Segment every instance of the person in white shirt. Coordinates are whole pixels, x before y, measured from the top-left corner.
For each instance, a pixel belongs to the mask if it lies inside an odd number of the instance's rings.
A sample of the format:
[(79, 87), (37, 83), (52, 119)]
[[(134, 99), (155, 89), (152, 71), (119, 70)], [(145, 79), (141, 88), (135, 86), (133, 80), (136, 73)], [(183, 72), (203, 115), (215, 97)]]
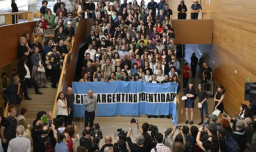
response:
[(150, 75), (150, 71), (148, 70), (146, 70), (146, 75), (144, 77), (144, 81), (146, 82), (150, 82), (152, 80), (152, 76)]
[(23, 134), (25, 130), (23, 126), (21, 125), (19, 125), (16, 130), (17, 136), (16, 138), (12, 139), (9, 143), (7, 152), (30, 152), (31, 150), (31, 141), (23, 136)]
[(94, 61), (95, 61), (96, 50), (93, 49), (93, 45), (91, 44), (89, 44), (89, 46), (87, 50), (85, 52), (84, 56), (86, 56), (86, 53), (90, 53), (90, 59)]
[(148, 82), (158, 84), (161, 82), (157, 81), (157, 76), (154, 74), (153, 73), (152, 80)]
[(165, 79), (165, 78), (162, 73), (163, 73), (162, 70), (163, 69), (159, 69), (158, 71), (157, 78), (156, 80), (160, 82), (164, 81)]
[(171, 149), (163, 144), (163, 134), (159, 133), (156, 133), (155, 138), (156, 143), (157, 143), (156, 147), (152, 148), (151, 151), (152, 152), (171, 152)]
[(57, 107), (56, 111), (57, 119), (61, 118), (61, 116), (64, 120), (65, 124), (66, 127), (67, 125), (67, 118), (68, 114), (67, 105), (67, 99), (66, 101), (65, 94), (62, 92), (60, 92), (57, 99)]

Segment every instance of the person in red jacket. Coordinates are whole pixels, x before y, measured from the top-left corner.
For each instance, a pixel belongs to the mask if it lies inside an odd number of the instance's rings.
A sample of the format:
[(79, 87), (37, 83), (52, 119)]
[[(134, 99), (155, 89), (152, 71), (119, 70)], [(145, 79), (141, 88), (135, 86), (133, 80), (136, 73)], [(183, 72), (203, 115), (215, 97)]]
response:
[(73, 142), (70, 137), (68, 133), (66, 131), (64, 134), (66, 137), (66, 141), (69, 151), (69, 152), (73, 152)]

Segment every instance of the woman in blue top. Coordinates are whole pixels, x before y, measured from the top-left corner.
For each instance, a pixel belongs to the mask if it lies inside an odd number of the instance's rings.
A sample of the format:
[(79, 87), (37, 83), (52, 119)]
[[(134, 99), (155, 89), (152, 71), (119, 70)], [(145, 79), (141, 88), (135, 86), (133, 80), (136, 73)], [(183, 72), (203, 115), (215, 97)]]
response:
[(134, 63), (132, 66), (131, 73), (130, 71), (131, 76), (129, 77), (134, 78), (135, 74), (139, 72), (138, 68), (137, 63)]
[(193, 115), (194, 101), (196, 92), (193, 86), (193, 84), (191, 81), (188, 86), (185, 90), (185, 95), (187, 98), (187, 100), (185, 100), (186, 116), (186, 120), (185, 124), (188, 124), (188, 114), (190, 110), (191, 118), (191, 122), (190, 120), (189, 124), (193, 124)]
[(201, 5), (197, 3), (200, 1), (197, 0), (192, 1), (195, 3), (193, 5), (192, 3), (191, 10), (193, 13), (191, 13), (191, 19), (198, 19), (198, 13), (199, 13), (201, 9)]

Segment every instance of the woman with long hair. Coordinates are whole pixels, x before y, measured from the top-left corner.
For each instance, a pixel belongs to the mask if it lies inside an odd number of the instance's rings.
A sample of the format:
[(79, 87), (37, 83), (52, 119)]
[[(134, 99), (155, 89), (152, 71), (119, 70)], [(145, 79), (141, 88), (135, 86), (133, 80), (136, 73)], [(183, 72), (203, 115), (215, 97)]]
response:
[(109, 78), (109, 82), (114, 81), (116, 81), (115, 74), (115, 72), (111, 72), (111, 74)]
[(172, 24), (169, 16), (166, 15), (164, 20), (163, 23), (164, 26), (168, 25), (172, 26)]
[(206, 100), (207, 100), (207, 95), (205, 91), (206, 90), (203, 90), (202, 84), (199, 84), (198, 87), (197, 95), (199, 99), (199, 101), (198, 101), (201, 105), (200, 111), (201, 121), (198, 125), (202, 125), (204, 122), (204, 116), (203, 111), (205, 112), (205, 116), (208, 116), (208, 104)]
[(66, 41), (67, 39), (66, 33), (64, 32), (64, 28), (65, 27), (61, 26), (58, 28), (57, 37), (61, 40)]
[(112, 16), (114, 13), (114, 9), (113, 5), (110, 5), (109, 8), (109, 10), (107, 10), (108, 15)]
[(57, 119), (62, 118), (64, 119), (65, 125), (66, 127), (67, 125), (67, 120), (68, 114), (67, 105), (67, 101), (65, 97), (65, 94), (62, 92), (60, 92), (57, 98), (57, 104), (56, 113)]
[(139, 23), (141, 20), (146, 21), (147, 13), (146, 15), (145, 9), (142, 8), (141, 12), (138, 16)]
[(174, 74), (171, 79), (170, 81), (172, 82), (176, 82), (178, 87), (177, 90), (177, 95), (178, 95), (180, 88), (180, 82), (177, 75), (175, 74)]
[(133, 78), (134, 78), (135, 74), (139, 72), (139, 70), (137, 64), (138, 63), (133, 63), (132, 68), (130, 73), (130, 77)]
[(79, 80), (79, 82), (90, 82), (88, 74), (89, 73), (85, 73), (82, 79)]
[(61, 19), (64, 21), (66, 18), (64, 15), (64, 11), (62, 10), (60, 10), (59, 13), (55, 18), (55, 24), (57, 24), (60, 18)]
[(182, 0), (178, 6), (178, 9), (177, 9), (179, 13), (178, 14), (178, 19), (186, 19), (187, 16), (186, 11), (187, 13), (187, 8), (184, 2), (184, 0)]
[(156, 30), (161, 36), (163, 34), (164, 30), (164, 29), (161, 23), (159, 23), (161, 22), (157, 23), (157, 27)]
[(224, 106), (223, 102), (225, 97), (225, 87), (223, 85), (219, 85), (216, 93), (214, 98), (215, 104), (213, 111), (214, 110), (219, 110), (220, 112), (219, 116), (218, 116), (221, 121), (222, 117), (222, 114), (224, 110)]
[(153, 73), (153, 71), (150, 67), (150, 63), (147, 61), (145, 61), (144, 64), (144, 74), (146, 74), (147, 69), (150, 73), (151, 76)]
[(45, 69), (43, 65), (44, 63), (41, 56), (39, 52), (39, 48), (38, 47), (34, 47), (33, 50), (34, 53), (32, 54), (31, 58), (33, 66), (32, 69), (32, 78), (36, 81), (38, 86), (44, 88), (48, 88), (45, 85), (47, 81), (46, 82)]
[[(186, 117), (185, 125), (186, 124), (193, 124), (193, 115), (194, 101), (196, 92), (193, 86), (193, 84), (191, 81), (188, 86), (188, 88), (187, 86), (184, 93), (187, 98), (185, 101)], [(188, 122), (188, 117), (190, 111), (191, 120), (192, 121)]]
[(152, 80), (152, 76), (150, 70), (148, 68), (145, 73), (144, 80), (146, 82), (148, 82)]

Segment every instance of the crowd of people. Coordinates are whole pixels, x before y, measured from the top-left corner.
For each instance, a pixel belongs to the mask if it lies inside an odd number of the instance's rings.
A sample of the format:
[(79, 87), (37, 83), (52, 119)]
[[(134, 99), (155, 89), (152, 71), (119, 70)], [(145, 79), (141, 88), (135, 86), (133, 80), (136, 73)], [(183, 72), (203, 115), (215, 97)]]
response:
[[(129, 123), (127, 132), (119, 130), (116, 137), (117, 143), (113, 143), (110, 135), (105, 137), (105, 144), (98, 150), (102, 152), (197, 152), (205, 151), (210, 152), (254, 152), (256, 148), (256, 119), (247, 105), (241, 104), (240, 113), (232, 118), (224, 112), (225, 86), (219, 86), (214, 98), (215, 103), (214, 108), (220, 111), (219, 115), (208, 115), (207, 95), (203, 88), (204, 83), (212, 80), (212, 69), (204, 62), (203, 67), (203, 83), (198, 85), (198, 91), (193, 87), (193, 83), (189, 82), (190, 77), (195, 78), (198, 60), (194, 52), (191, 58), (191, 64), (185, 63), (183, 67), (176, 58), (176, 52), (174, 28), (172, 26), (172, 11), (164, 0), (157, 3), (152, 0), (147, 4), (142, 0), (139, 5), (136, 0), (129, 3), (125, 0), (122, 4), (116, 0), (112, 3), (101, 0), (95, 4), (92, 0), (87, 1), (79, 0), (73, 4), (72, 11), (67, 11), (65, 4), (59, 0), (54, 6), (53, 10), (47, 8), (48, 2), (44, 0), (40, 9), (41, 17), (36, 26), (32, 35), (25, 33), (19, 39), (18, 55), (19, 59), (17, 70), (12, 69), (12, 79), (8, 78), (6, 73), (2, 73), (2, 95), (6, 105), (9, 100), (8, 117), (0, 116), (1, 134), (0, 151), (9, 152), (53, 152), (93, 152), (97, 149), (94, 140), (94, 130), (93, 121), (97, 112), (97, 105), (91, 90), (88, 91), (88, 97), (84, 99), (86, 108), (85, 128), (80, 138), (78, 128), (73, 121), (73, 111), (74, 95), (71, 87), (67, 88), (67, 93), (60, 92), (57, 101), (56, 119), (51, 112), (39, 111), (32, 125), (29, 125), (26, 119), (27, 109), (19, 107), (22, 97), (26, 100), (31, 100), (26, 89), (33, 87), (36, 94), (43, 94), (38, 90), (46, 87), (47, 79), (50, 79), (52, 88), (56, 88), (65, 55), (69, 53), (71, 42), (75, 35), (77, 25), (82, 18), (91, 18), (94, 22), (87, 40), (89, 49), (85, 50), (81, 82), (144, 81), (148, 83), (155, 83), (159, 84), (174, 82), (178, 85), (177, 94), (183, 88), (184, 94), (187, 98), (185, 102), (186, 114), (185, 126), (176, 125), (168, 129), (163, 133), (157, 132), (147, 123), (140, 124), (136, 121), (139, 131), (134, 143), (131, 138), (134, 123)], [(198, 127), (193, 126), (193, 111), (195, 98), (199, 97), (201, 120)], [(202, 6), (195, 0), (191, 8), (191, 19), (197, 19)], [(187, 19), (187, 8), (183, 0), (178, 7), (178, 19)], [(183, 77), (183, 86), (180, 86), (179, 75)], [(49, 122), (44, 122), (43, 116), (49, 116)]]

